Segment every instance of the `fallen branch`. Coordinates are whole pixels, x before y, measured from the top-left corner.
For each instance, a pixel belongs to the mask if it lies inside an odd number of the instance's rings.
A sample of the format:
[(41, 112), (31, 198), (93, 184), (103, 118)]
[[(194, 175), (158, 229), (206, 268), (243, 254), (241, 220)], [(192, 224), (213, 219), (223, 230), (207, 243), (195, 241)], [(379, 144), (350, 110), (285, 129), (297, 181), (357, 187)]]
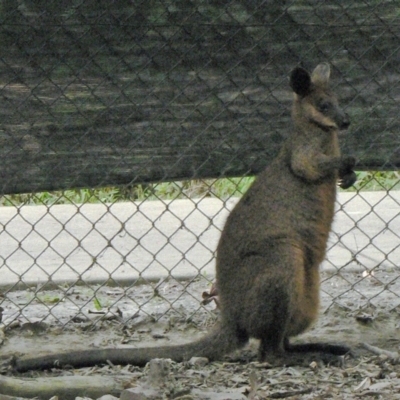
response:
[(37, 398), (41, 400), (47, 400), (53, 396), (57, 396), (64, 400), (74, 400), (77, 396), (81, 397), (98, 398), (106, 393), (112, 395), (119, 396), (123, 389), (122, 384), (111, 377), (103, 376), (66, 376), (38, 378), (13, 378), (4, 376), (0, 376), (0, 390), (1, 394), (19, 397), (32, 398)]
[(393, 352), (379, 348), (375, 346), (373, 346), (367, 343), (362, 343), (363, 347), (372, 353), (380, 356), (383, 355), (387, 357), (392, 360), (398, 360), (400, 356), (398, 352)]

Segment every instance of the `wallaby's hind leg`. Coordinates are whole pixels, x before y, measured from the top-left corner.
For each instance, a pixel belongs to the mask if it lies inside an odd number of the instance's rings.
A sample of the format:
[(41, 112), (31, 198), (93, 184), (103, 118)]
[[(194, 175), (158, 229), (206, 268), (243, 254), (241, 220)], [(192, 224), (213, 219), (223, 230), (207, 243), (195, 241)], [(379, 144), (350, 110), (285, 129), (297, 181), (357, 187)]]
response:
[(247, 329), (249, 336), (260, 340), (259, 351), (259, 359), (264, 360), (269, 353), (284, 353), (284, 341), (291, 314), (291, 295), (293, 284), (292, 273), (288, 274), (286, 270), (292, 266), (290, 259), (292, 255), (291, 246), (283, 242), (264, 243), (254, 244), (251, 250), (243, 256), (243, 270), (250, 271), (253, 277), (248, 287), (244, 290), (243, 304), (240, 320)]
[(271, 307), (270, 312), (270, 320), (267, 324), (265, 320), (264, 322), (266, 324), (265, 329), (261, 336), (259, 336), (260, 340), (258, 355), (259, 361), (264, 361), (268, 354), (282, 355), (285, 351), (285, 337), (290, 316), (290, 297), (286, 287), (283, 287), (282, 282), (270, 281), (270, 286), (275, 288), (276, 297), (270, 297), (266, 300), (270, 303), (267, 306)]
[[(259, 359), (264, 360), (268, 353), (275, 354), (284, 354), (287, 342), (287, 337), (298, 335), (307, 329), (317, 317), (319, 302), (319, 279), (318, 266), (314, 264), (314, 255), (293, 241), (283, 240), (263, 244), (257, 255), (253, 253), (244, 261), (256, 273), (251, 292), (248, 296), (250, 301), (245, 309), (253, 311), (248, 319), (249, 332), (252, 337), (260, 338)], [(306, 281), (308, 286), (303, 287)]]
[(273, 321), (273, 325), (271, 329), (264, 335), (260, 338), (260, 342), (258, 352), (258, 358), (260, 362), (264, 362), (268, 354), (282, 355), (285, 351), (285, 336), (286, 326), (287, 310), (282, 310), (283, 313), (277, 318)]

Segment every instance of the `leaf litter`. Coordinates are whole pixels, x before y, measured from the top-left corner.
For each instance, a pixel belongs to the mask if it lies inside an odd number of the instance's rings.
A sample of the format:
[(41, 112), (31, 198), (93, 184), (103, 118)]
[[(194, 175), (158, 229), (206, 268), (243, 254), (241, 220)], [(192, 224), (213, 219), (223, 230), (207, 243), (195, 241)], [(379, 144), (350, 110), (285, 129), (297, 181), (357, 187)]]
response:
[[(252, 341), (249, 347), (226, 357), (222, 361), (210, 363), (200, 359), (182, 363), (169, 362), (166, 375), (157, 385), (158, 399), (209, 399), (222, 400), (249, 399), (253, 400), (270, 399), (400, 399), (400, 373), (399, 354), (400, 342), (398, 309), (383, 300), (378, 306), (358, 307), (358, 293), (352, 290), (341, 303), (331, 305), (331, 297), (322, 294), (322, 312), (315, 328), (295, 340), (300, 342), (313, 341), (343, 342), (354, 347), (354, 354), (340, 357), (312, 354), (287, 356), (282, 359), (272, 358), (262, 364), (256, 360), (257, 341)], [(182, 283), (169, 283), (158, 290), (170, 303), (179, 297), (180, 301), (175, 310), (164, 311), (162, 303), (148, 301), (152, 287), (141, 287), (136, 298), (144, 297), (148, 303), (146, 310), (136, 308), (126, 299), (108, 309), (99, 309), (103, 314), (91, 313), (93, 304), (81, 308), (82, 318), (66, 324), (57, 323), (56, 318), (43, 318), (43, 310), (39, 301), (36, 309), (33, 302), (28, 313), (19, 316), (1, 330), (2, 334), (1, 359), (5, 360), (16, 353), (33, 354), (60, 351), (67, 351), (71, 348), (142, 346), (154, 346), (176, 344), (195, 339), (205, 334), (216, 321), (218, 312), (214, 301), (199, 309), (199, 303), (205, 290), (210, 287), (207, 281), (201, 279), (191, 283), (191, 294), (181, 294)], [(108, 364), (89, 368), (56, 370), (42, 372), (34, 371), (18, 375), (6, 367), (1, 370), (3, 377), (31, 378), (46, 377), (109, 377), (120, 383), (121, 391), (139, 389), (144, 385), (149, 385), (149, 367), (121, 366)], [(57, 315), (59, 321), (64, 322), (63, 317), (72, 320), (68, 301), (61, 301), (54, 304), (58, 311), (64, 305), (65, 309)], [(14, 312), (12, 302), (7, 303), (7, 295), (2, 303), (3, 325)], [(125, 290), (118, 288), (105, 288), (104, 293), (97, 289), (98, 296), (121, 296)], [(87, 305), (87, 298), (77, 289), (79, 296), (73, 300)], [(62, 296), (54, 292), (53, 297)], [(114, 394), (114, 400), (121, 394)], [(114, 313), (116, 318), (109, 318)], [(2, 392), (0, 383), (0, 400)]]

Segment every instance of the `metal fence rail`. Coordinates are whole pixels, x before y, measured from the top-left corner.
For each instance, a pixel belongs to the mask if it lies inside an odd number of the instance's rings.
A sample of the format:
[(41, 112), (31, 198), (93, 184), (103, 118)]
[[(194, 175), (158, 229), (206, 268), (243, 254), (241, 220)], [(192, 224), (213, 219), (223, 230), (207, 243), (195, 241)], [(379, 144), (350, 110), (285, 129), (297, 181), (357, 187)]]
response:
[[(356, 192), (340, 193), (337, 216), (323, 273), (324, 306), (361, 307), (372, 305), (390, 309), (399, 305), (398, 261), (400, 254), (398, 176), (396, 172), (400, 154), (398, 101), (400, 94), (398, 1), (321, 2), (310, 0), (273, 2), (259, 1), (235, 1), (225, 5), (212, 1), (149, 1), (137, 2), (53, 1), (2, 1), (0, 7), (0, 88), (2, 96), (0, 135), (2, 165), (0, 221), (0, 304), (5, 324), (33, 318), (66, 325), (86, 316), (89, 308), (125, 309), (125, 313), (148, 312), (148, 304), (158, 301), (160, 313), (177, 312), (188, 296), (199, 302), (189, 313), (196, 314), (201, 308), (201, 292), (208, 290), (213, 279), (215, 247), (227, 213), (250, 183), (248, 178), (221, 180), (226, 177), (253, 175), (262, 169), (277, 152), (289, 128), (291, 95), (286, 78), (292, 68), (300, 63), (310, 69), (322, 60), (333, 64), (333, 83), (353, 122), (349, 135), (343, 139), (343, 150), (359, 157), (358, 169), (379, 172), (361, 172)], [(181, 287), (178, 294), (169, 290), (173, 284)], [(152, 282), (152, 286), (140, 288), (137, 283)]]

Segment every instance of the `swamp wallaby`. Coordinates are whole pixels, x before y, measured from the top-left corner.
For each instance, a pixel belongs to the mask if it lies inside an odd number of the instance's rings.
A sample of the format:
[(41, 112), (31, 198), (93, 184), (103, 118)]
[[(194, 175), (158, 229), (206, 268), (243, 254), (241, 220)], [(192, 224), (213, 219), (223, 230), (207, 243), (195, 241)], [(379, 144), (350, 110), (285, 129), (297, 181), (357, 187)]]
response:
[(116, 364), (142, 365), (154, 358), (170, 358), (176, 361), (188, 360), (193, 356), (202, 356), (214, 360), (245, 345), (251, 337), (260, 340), (259, 356), (263, 360), (268, 353), (314, 350), (342, 354), (348, 351), (347, 347), (319, 343), (299, 345), (290, 345), (289, 338), (304, 332), (317, 318), (319, 306), (319, 265), (323, 261), (334, 212), (337, 181), (342, 188), (349, 188), (357, 179), (352, 169), (355, 164), (354, 157), (341, 157), (338, 143), (337, 132), (350, 126), (348, 116), (342, 111), (329, 87), (330, 66), (323, 62), (310, 74), (302, 68), (295, 68), (290, 77), (290, 85), (294, 92), (293, 117), (293, 127), (278, 156), (259, 176), (228, 217), (217, 250), (217, 281), (222, 319), (215, 330), (199, 341), (181, 345), (153, 348), (97, 349), (57, 354), (31, 359), (17, 359), (14, 366), (18, 370), (41, 369), (59, 365), (88, 366), (109, 361)]

